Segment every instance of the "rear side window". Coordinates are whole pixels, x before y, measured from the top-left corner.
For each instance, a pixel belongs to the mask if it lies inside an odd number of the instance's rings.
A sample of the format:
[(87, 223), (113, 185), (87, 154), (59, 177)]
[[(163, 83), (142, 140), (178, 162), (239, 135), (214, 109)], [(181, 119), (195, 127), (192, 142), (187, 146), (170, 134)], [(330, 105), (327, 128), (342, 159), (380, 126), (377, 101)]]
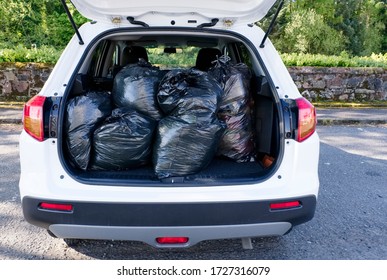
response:
[(250, 57), (250, 53), (244, 44), (240, 43), (238, 43), (237, 46), (237, 48), (239, 52), (240, 58), (242, 63), (246, 64), (251, 70), (252, 66), (252, 65)]
[(94, 50), (92, 58), (88, 72), (89, 75), (93, 77), (97, 77), (99, 72), (100, 72), (101, 63), (101, 59), (103, 59), (103, 51), (106, 47), (106, 42), (104, 41), (100, 43), (99, 43), (95, 50)]
[(107, 41), (101, 41), (97, 46), (93, 53), (88, 72), (88, 76), (98, 78), (105, 77), (109, 77), (112, 73), (112, 69), (118, 65), (119, 65), (119, 53), (120, 49), (118, 45), (111, 41), (105, 40)]

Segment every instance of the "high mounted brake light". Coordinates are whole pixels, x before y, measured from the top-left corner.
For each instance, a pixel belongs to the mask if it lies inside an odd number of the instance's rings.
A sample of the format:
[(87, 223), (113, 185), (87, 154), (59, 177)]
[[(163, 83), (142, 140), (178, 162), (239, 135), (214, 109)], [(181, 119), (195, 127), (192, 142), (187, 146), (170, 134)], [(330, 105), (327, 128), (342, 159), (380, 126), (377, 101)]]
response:
[(44, 141), (44, 104), (47, 97), (36, 95), (27, 102), (24, 107), (23, 118), (23, 122), (25, 131), (34, 138), (39, 141)]

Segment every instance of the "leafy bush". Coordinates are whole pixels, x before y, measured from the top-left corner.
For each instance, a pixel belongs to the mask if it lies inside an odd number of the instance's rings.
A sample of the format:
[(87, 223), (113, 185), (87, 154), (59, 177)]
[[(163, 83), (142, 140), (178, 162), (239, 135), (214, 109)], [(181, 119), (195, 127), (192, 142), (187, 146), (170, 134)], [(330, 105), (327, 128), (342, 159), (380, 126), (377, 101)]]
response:
[(297, 53), (285, 54), (281, 54), (281, 57), (287, 66), (309, 66), (332, 67), (378, 67), (387, 68), (387, 54), (373, 54), (370, 56), (358, 57), (360, 56), (350, 57), (347, 53), (343, 52), (338, 56), (332, 56), (317, 54), (301, 54)]
[[(383, 54), (373, 54), (370, 56), (359, 56), (351, 57), (346, 52), (342, 52), (339, 56), (331, 56), (319, 54), (282, 53), (281, 56), (286, 66), (309, 66), (332, 67), (378, 67), (387, 68), (387, 53)], [(39, 48), (28, 48), (20, 45), (12, 49), (10, 48), (0, 48), (0, 62), (8, 62), (12, 63), (19, 62), (29, 62), (55, 64), (59, 57), (62, 51), (62, 49), (49, 46), (43, 46)], [(165, 54), (161, 48), (149, 49), (149, 60), (156, 65), (169, 67), (178, 65), (181, 66), (190, 67), (194, 66), (198, 50), (198, 48), (190, 47), (176, 53), (169, 54)]]
[(0, 62), (12, 62), (10, 63), (19, 62), (33, 62), (40, 63), (55, 64), (61, 54), (62, 50), (53, 47), (47, 46), (43, 46), (39, 48), (27, 48), (20, 45), (12, 49), (8, 48), (0, 48)]

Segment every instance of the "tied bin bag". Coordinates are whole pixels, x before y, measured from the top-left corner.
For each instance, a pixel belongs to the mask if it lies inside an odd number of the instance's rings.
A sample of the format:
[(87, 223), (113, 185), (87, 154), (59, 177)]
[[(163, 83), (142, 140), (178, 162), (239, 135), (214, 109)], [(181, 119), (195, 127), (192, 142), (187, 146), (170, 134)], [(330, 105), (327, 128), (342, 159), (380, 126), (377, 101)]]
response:
[(218, 109), (218, 103), (222, 94), (222, 90), (218, 82), (206, 73), (195, 69), (189, 69), (187, 70), (173, 70), (167, 73), (161, 81), (157, 97), (159, 106), (166, 115), (180, 117), (187, 115), (196, 116), (197, 120), (208, 121), (216, 119), (216, 113)]
[(153, 157), (153, 162), (156, 175), (160, 178), (183, 176), (196, 173), (203, 169), (211, 162), (216, 151), (219, 139), (222, 134), (224, 128), (224, 124), (218, 120), (216, 115), (219, 99), (222, 93), (219, 83), (206, 73), (195, 69), (189, 69), (187, 70), (173, 70), (166, 74), (160, 84), (157, 99), (160, 107), (167, 116), (160, 121), (157, 129)]
[(226, 123), (227, 126), (221, 138), (218, 150), (217, 155), (231, 159), (237, 162), (248, 162), (254, 159), (254, 146), (252, 128), (252, 122), (250, 112), (250, 85), (251, 73), (248, 67), (244, 63), (234, 64), (230, 62), (228, 57), (223, 56), (217, 60), (214, 67), (210, 68), (208, 73), (216, 79), (220, 83), (223, 90), (223, 94), (220, 99), (218, 114), (218, 118)]
[(92, 138), (94, 131), (102, 121), (112, 113), (112, 106), (110, 94), (107, 92), (96, 92), (92, 91), (72, 98), (68, 103), (66, 109), (65, 126), (64, 126), (66, 137), (66, 144), (67, 150), (70, 156), (70, 160), (78, 169), (86, 170), (89, 166), (92, 142)]
[(130, 108), (121, 108), (113, 110), (111, 117), (110, 115), (101, 126), (95, 130), (93, 140), (93, 154), (92, 169), (99, 170), (124, 170), (129, 168), (133, 168), (145, 165), (149, 163), (151, 159), (152, 143), (153, 135), (157, 124), (155, 120), (142, 114), (137, 112)]
[(115, 77), (113, 84), (112, 96), (116, 107), (121, 108), (128, 107), (133, 109), (156, 120), (160, 120), (162, 117), (162, 113), (157, 103), (156, 96), (160, 80), (164, 73), (164, 72), (153, 66), (151, 64), (140, 58), (138, 63), (134, 64), (130, 64), (122, 69)]
[(207, 166), (212, 160), (215, 154), (220, 136), (222, 135), (223, 129), (222, 125), (218, 122), (213, 122), (191, 123), (177, 117), (170, 116), (161, 120), (156, 134), (155, 151), (153, 155), (153, 160), (156, 174), (160, 179), (170, 177), (179, 177), (197, 173)]

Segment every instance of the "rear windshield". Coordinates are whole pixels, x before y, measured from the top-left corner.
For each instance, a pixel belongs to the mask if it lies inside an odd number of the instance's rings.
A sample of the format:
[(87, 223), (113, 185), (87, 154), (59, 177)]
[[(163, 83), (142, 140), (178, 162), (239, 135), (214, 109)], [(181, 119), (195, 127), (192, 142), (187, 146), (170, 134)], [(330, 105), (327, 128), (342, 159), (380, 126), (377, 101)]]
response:
[(149, 62), (156, 66), (160, 67), (161, 69), (178, 68), (190, 68), (195, 66), (196, 60), (197, 55), (200, 48), (196, 47), (181, 47), (177, 48), (173, 47), (159, 47), (155, 48), (148, 48), (147, 50), (149, 58)]

